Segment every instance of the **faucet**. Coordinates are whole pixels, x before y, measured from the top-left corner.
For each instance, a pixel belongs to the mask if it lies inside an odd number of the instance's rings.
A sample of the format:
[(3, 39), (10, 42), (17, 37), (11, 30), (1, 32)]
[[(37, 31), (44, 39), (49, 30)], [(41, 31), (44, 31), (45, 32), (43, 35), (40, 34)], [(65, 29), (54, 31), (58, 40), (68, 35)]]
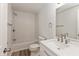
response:
[(57, 41), (60, 41), (60, 37), (61, 36), (57, 35)]
[(63, 34), (59, 34), (61, 35), (58, 35), (57, 41), (59, 41), (63, 42)]
[(65, 43), (67, 43), (68, 40), (67, 39), (68, 33), (64, 33), (66, 34), (61, 34), (61, 42), (63, 42), (65, 38)]
[(59, 34), (61, 35), (61, 42), (63, 42), (63, 34)]
[(58, 35), (57, 41), (59, 41), (63, 42), (64, 40), (65, 44), (68, 44), (69, 39), (66, 37), (68, 37), (68, 33), (64, 33), (66, 34), (62, 34)]
[(68, 34), (69, 33), (65, 33), (64, 37), (65, 41), (65, 44), (68, 44), (68, 38), (67, 40)]
[(68, 44), (68, 40), (66, 38), (65, 40), (65, 44)]
[(68, 33), (66, 33), (63, 35), (63, 36), (65, 40), (68, 36)]

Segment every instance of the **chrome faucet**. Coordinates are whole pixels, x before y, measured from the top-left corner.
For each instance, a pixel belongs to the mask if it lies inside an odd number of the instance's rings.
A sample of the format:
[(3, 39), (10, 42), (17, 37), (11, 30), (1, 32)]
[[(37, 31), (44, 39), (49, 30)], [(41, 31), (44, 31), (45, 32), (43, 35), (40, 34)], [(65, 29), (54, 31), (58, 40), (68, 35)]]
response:
[(63, 34), (61, 34), (61, 42), (63, 42)]
[(58, 36), (57, 41), (60, 41), (66, 43), (64, 44), (68, 44), (68, 43), (70, 40), (66, 37), (68, 37), (68, 33), (63, 34), (57, 35)]
[(68, 44), (68, 40), (66, 38), (65, 40), (65, 44)]
[(65, 38), (65, 43), (67, 43), (68, 40), (67, 39), (68, 33), (64, 33), (66, 34), (61, 34), (61, 42), (63, 42)]
[(57, 35), (57, 41), (60, 41), (60, 35)]
[(58, 35), (57, 41), (59, 41), (63, 42), (63, 34), (59, 34), (61, 35)]
[(67, 36), (68, 38), (68, 33), (65, 33), (64, 37), (65, 41), (65, 44), (68, 44), (68, 40)]
[(66, 39), (66, 34), (65, 35), (64, 33), (63, 38)]

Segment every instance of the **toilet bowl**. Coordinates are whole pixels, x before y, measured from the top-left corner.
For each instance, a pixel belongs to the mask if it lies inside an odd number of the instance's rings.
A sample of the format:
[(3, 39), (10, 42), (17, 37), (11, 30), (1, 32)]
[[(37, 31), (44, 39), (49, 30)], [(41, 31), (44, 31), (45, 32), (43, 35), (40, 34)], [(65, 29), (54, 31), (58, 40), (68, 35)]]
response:
[(31, 51), (31, 56), (39, 56), (40, 54), (39, 55), (40, 48), (39, 44), (31, 44), (29, 47), (30, 53)]
[[(34, 43), (29, 46), (30, 53), (31, 51), (31, 56), (35, 56), (34, 55), (38, 56), (39, 55), (40, 45), (39, 43)], [(39, 41), (41, 41), (45, 39), (46, 38), (44, 38), (40, 36), (39, 37)]]

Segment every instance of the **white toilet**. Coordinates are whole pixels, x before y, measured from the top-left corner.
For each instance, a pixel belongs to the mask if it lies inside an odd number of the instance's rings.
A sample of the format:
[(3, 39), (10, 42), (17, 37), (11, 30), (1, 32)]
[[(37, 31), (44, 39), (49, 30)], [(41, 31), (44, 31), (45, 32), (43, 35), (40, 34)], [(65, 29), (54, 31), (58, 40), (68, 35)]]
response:
[[(31, 56), (39, 56), (40, 54), (39, 55), (40, 48), (40, 44), (38, 43), (33, 43), (35, 44), (31, 44), (29, 47), (30, 52), (31, 50)], [(46, 39), (40, 36), (39, 37), (39, 41), (45, 40)]]

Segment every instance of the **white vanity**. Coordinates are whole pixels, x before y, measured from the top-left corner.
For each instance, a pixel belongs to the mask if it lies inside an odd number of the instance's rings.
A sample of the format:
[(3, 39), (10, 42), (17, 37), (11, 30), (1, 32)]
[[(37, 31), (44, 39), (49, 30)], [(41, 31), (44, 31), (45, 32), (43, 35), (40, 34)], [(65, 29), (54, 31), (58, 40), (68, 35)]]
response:
[(74, 41), (72, 40), (67, 44), (62, 43), (59, 41), (56, 40), (58, 39), (49, 39), (47, 40), (41, 41), (40, 44), (40, 55), (43, 56), (79, 56), (79, 42), (78, 41)]

